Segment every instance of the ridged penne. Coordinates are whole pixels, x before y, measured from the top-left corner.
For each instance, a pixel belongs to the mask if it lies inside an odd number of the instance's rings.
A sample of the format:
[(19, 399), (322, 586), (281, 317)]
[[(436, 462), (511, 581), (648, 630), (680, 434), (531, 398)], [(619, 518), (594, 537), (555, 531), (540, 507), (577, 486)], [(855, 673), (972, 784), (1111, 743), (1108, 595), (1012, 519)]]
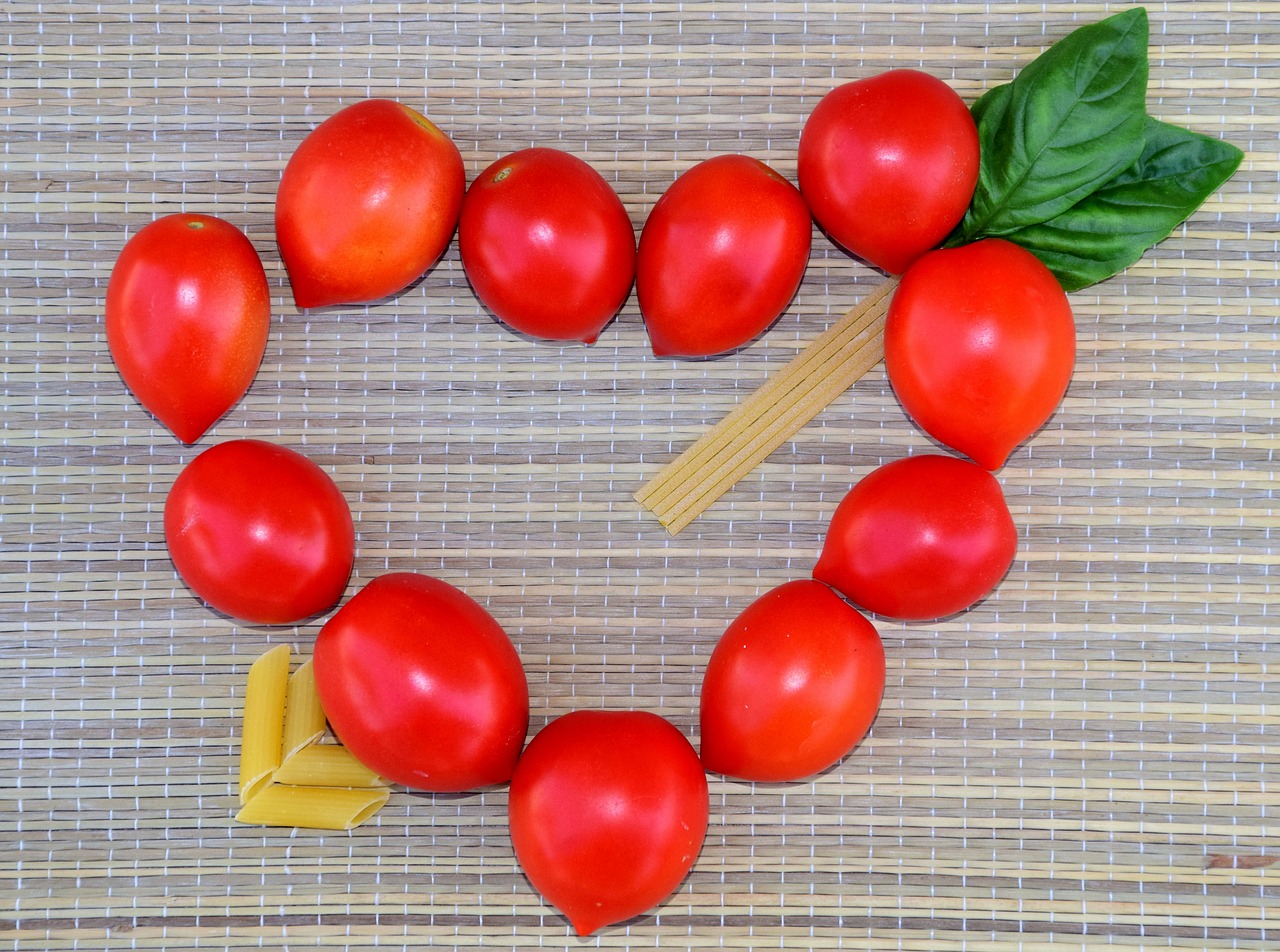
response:
[(286, 759), (275, 773), (276, 783), (296, 785), (363, 788), (384, 786), (385, 782), (381, 777), (358, 761), (346, 748), (336, 744), (310, 744)]
[(274, 783), (269, 785), (242, 807), (236, 817), (237, 821), (249, 824), (284, 827), (301, 827), (330, 830), (350, 830), (369, 819), (387, 802), (390, 793), (387, 787), (353, 788), (302, 786)]
[(281, 764), (287, 688), (289, 677), (290, 649), (288, 645), (281, 645), (266, 652), (251, 665), (246, 685), (239, 767), (239, 795), (241, 804), (248, 803), (271, 784), (273, 775)]
[[(319, 699), (311, 660), (307, 660), (290, 676), (287, 690), (282, 751), (282, 763), (286, 763), (299, 752), (319, 740), (324, 733), (326, 725), (326, 718)], [(353, 786), (357, 784), (334, 784), (344, 786)]]
[(390, 794), (385, 782), (340, 745), (317, 743), (325, 733), (326, 719), (318, 696), (311, 660), (304, 663), (290, 676), (290, 648), (285, 644), (267, 651), (251, 665), (246, 688), (241, 747), (239, 784), (241, 808), (235, 819), (246, 824), (348, 831), (369, 819), (387, 802)]

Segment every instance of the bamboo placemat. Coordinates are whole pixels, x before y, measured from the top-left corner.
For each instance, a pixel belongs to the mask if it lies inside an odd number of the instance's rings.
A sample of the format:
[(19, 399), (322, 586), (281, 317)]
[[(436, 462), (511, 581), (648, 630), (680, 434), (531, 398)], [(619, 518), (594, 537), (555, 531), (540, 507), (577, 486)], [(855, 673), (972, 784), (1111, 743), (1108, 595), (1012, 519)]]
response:
[[(575, 707), (642, 708), (665, 714), (695, 741), (700, 671), (725, 624), (761, 592), (812, 570), (827, 519), (853, 481), (879, 463), (927, 449), (876, 369), (675, 539), (631, 500), (637, 488), (879, 280), (815, 232), (814, 258), (795, 304), (764, 339), (730, 358), (666, 361), (650, 355), (634, 297), (593, 348), (535, 343), (506, 332), (475, 303), (453, 248), (427, 279), (387, 304), (304, 314), (292, 307), (272, 234), (272, 202), (282, 164), (307, 131), (340, 106), (367, 96), (396, 97), (422, 109), (456, 139), (472, 176), (501, 153), (539, 143), (584, 156), (614, 183), (637, 225), (676, 173), (713, 153), (749, 152), (794, 178), (796, 137), (807, 112), (833, 84), (895, 66), (926, 68), (971, 100), (1072, 28), (1122, 6), (1091, 3), (243, 3), (17, 3), (6, 5), (0, 241), (4, 335), (0, 437), (0, 949), (377, 948), (793, 948), (1021, 950), (1071, 948), (1267, 949), (1280, 944), (1276, 921), (1277, 709), (1268, 676), (1277, 569), (1277, 180), (1280, 173), (1280, 2), (1153, 2), (1151, 112), (1237, 143), (1249, 153), (1238, 175), (1172, 238), (1124, 275), (1073, 296), (1079, 331), (1078, 371), (1059, 414), (999, 474), (1021, 532), (1020, 557), (996, 594), (968, 613), (937, 624), (878, 623), (889, 657), (888, 695), (869, 739), (836, 768), (808, 783), (757, 786), (712, 779), (712, 828), (695, 871), (661, 909), (580, 942), (519, 873), (505, 828), (505, 791), (438, 797), (398, 791), (375, 821), (349, 835), (265, 830), (232, 823), (240, 705), (248, 663), (282, 641), (308, 656), (317, 625), (270, 629), (235, 624), (203, 608), (175, 577), (160, 533), (164, 495), (182, 464), (213, 442), (252, 435), (300, 448), (333, 474), (358, 519), (358, 559), (349, 591), (390, 568), (435, 573), (484, 602), (518, 644), (531, 682), (534, 728)], [(217, 213), (245, 229), (263, 256), (275, 297), (269, 352), (250, 394), (195, 448), (180, 447), (125, 391), (110, 360), (100, 318), (106, 281), (122, 242), (155, 215), (181, 210)]]

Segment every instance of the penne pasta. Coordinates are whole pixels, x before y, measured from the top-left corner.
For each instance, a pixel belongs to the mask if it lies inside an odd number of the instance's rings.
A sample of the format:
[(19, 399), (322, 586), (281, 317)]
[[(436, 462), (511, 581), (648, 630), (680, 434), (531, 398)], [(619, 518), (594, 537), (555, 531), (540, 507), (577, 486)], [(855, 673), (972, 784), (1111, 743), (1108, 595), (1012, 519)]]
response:
[(284, 644), (265, 653), (251, 665), (246, 688), (241, 747), (239, 784), (241, 808), (234, 819), (242, 823), (269, 826), (339, 830), (349, 830), (371, 818), (391, 796), (385, 781), (340, 745), (317, 743), (325, 733), (326, 719), (318, 695), (311, 661), (304, 662), (290, 677), (290, 647)]
[(274, 783), (269, 785), (242, 807), (235, 819), (245, 824), (285, 827), (302, 827), (330, 830), (351, 830), (372, 817), (389, 799), (390, 792), (386, 787), (352, 788), (301, 786)]
[(239, 795), (241, 804), (249, 802), (271, 783), (274, 774), (281, 762), (290, 654), (289, 645), (281, 645), (266, 652), (251, 665), (246, 685), (239, 767)]
[[(326, 718), (319, 699), (311, 660), (307, 660), (289, 678), (287, 689), (281, 763), (288, 763), (291, 758), (323, 736), (326, 725)], [(340, 786), (354, 786), (360, 784), (333, 784)]]
[(385, 786), (385, 781), (381, 777), (358, 761), (346, 748), (336, 744), (309, 744), (285, 760), (275, 774), (276, 783), (308, 786), (331, 787), (370, 787)]

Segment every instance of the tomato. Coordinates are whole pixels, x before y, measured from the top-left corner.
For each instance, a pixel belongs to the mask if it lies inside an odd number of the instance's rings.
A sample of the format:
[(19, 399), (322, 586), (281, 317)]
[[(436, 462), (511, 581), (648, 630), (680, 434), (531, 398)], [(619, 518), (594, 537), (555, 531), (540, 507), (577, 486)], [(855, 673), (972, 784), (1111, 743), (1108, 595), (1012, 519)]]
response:
[(354, 560), (354, 527), (350, 510), (339, 488), (317, 464), (291, 449), (258, 440), (232, 440), (207, 448), (181, 471), (167, 497), (164, 510), (164, 534), (177, 573), (199, 597), (216, 609), (241, 620), (261, 624), (291, 624), (331, 608), (344, 592)]
[(702, 161), (680, 175), (655, 204), (644, 225), (639, 242), (636, 281), (637, 296), (655, 355), (697, 357), (726, 353), (753, 340), (780, 316), (798, 289), (808, 261), (812, 232), (811, 217), (798, 189), (766, 164), (744, 155), (723, 155)]
[(501, 626), (479, 603), (449, 583), (420, 574), (400, 572), (375, 577), (333, 615), (317, 636), (312, 660), (320, 700), (337, 737), (358, 760), (391, 781), (425, 791), (458, 792), (508, 781), (526, 736), (529, 712), (528, 687), (519, 655)]
[(1070, 382), (1075, 360), (1075, 325), (1068, 297), (1052, 273), (1030, 252), (1004, 239), (986, 239), (969, 245), (928, 253), (906, 272), (891, 301), (885, 325), (885, 363), (889, 380), (903, 407), (927, 433), (991, 471), (1003, 465), (1011, 450), (1041, 427), (1058, 406)]
[(811, 579), (798, 579), (771, 590), (746, 608), (720, 638), (708, 662), (701, 691), (701, 745), (703, 762), (708, 770), (751, 781), (797, 781), (829, 767), (849, 752), (868, 731), (878, 711), (885, 687), (885, 652), (876, 628), (826, 585)]
[(553, 720), (535, 736), (517, 764), (509, 792), (509, 825), (515, 852), (529, 880), (546, 900), (565, 914), (581, 937), (603, 927), (642, 914), (665, 899), (689, 873), (705, 838), (709, 817), (708, 780), (695, 751), (677, 727), (649, 712), (575, 711)]
[(495, 161), (474, 180), (464, 199), (459, 227), (459, 249), (465, 272), (478, 298), (502, 321), (521, 332), (543, 339), (594, 341), (627, 298), (634, 278), (636, 241), (631, 221), (623, 204), (604, 178), (586, 162), (560, 150), (531, 147)]
[(325, 120), (302, 141), (284, 168), (276, 199), (275, 223), (278, 244), (292, 285), (295, 304), (304, 308), (373, 301), (399, 292), (421, 276), (445, 251), (457, 223), (466, 186), (464, 165), (459, 150), (444, 132), (413, 108), (388, 100), (370, 99), (347, 106)]
[(975, 122), (962, 99), (945, 82), (918, 70), (896, 69), (841, 85), (826, 94), (811, 113), (802, 130), (798, 151), (799, 186), (817, 222), (835, 242), (877, 267), (894, 274), (902, 273), (913, 260), (940, 243), (962, 219), (976, 188), (979, 162), (979, 140)]
[(147, 224), (125, 244), (109, 279), (105, 304), (105, 324), (108, 347), (124, 381), (139, 401), (184, 443), (194, 443), (243, 396), (253, 380), (265, 352), (270, 320), (270, 294), (263, 266), (252, 244), (236, 227), (218, 218), (195, 214), (173, 214)]
[(916, 620), (939, 618), (966, 609), (990, 592), (1009, 569), (1016, 552), (1017, 532), (998, 482), (990, 473), (965, 459), (929, 454), (903, 458), (875, 469), (857, 482), (835, 511), (813, 575), (868, 611), (893, 618)]

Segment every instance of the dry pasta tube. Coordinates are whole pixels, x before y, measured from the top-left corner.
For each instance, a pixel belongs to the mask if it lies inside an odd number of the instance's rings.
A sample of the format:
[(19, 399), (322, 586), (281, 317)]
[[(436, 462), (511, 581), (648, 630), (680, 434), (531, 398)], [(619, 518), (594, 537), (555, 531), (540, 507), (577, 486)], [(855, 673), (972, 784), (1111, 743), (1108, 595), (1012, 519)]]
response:
[(318, 697), (310, 660), (289, 676), (290, 650), (285, 644), (267, 652), (251, 665), (246, 692), (240, 767), (240, 798), (242, 806), (235, 820), (246, 824), (338, 830), (351, 830), (375, 814), (387, 801), (390, 794), (384, 782), (340, 745), (316, 743), (324, 733), (326, 719)]
[(263, 788), (270, 785), (274, 773), (281, 764), (287, 687), (289, 678), (290, 647), (282, 644), (266, 652), (251, 665), (246, 686), (239, 768), (239, 800), (243, 805), (255, 798)]
[[(281, 763), (288, 763), (295, 755), (321, 738), (325, 732), (326, 718), (319, 699), (311, 660), (307, 660), (290, 676), (287, 689)], [(342, 786), (353, 786), (359, 784), (334, 784)]]
[(309, 744), (285, 760), (275, 774), (275, 783), (306, 786), (363, 788), (384, 786), (385, 782), (380, 776), (358, 761), (345, 747), (335, 744)]
[(372, 817), (389, 800), (390, 792), (386, 787), (353, 788), (302, 786), (274, 783), (269, 785), (242, 807), (235, 819), (240, 823), (281, 827), (300, 827), (329, 830), (351, 830)]

